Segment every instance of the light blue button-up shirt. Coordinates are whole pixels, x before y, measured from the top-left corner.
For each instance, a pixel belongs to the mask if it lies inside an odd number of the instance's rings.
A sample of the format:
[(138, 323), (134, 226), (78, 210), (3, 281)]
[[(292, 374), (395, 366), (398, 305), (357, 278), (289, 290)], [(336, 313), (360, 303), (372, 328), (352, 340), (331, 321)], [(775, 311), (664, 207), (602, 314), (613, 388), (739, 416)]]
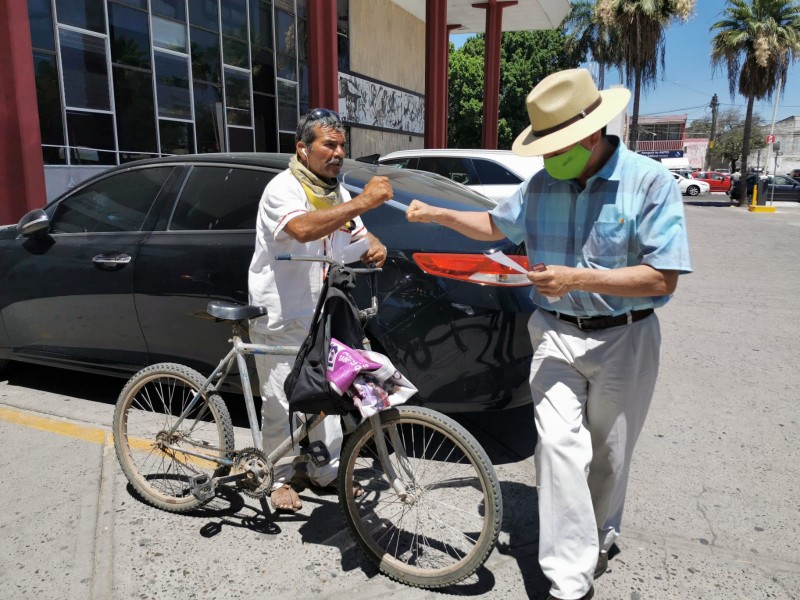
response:
[[(615, 136), (608, 137), (617, 148), (605, 165), (588, 180), (583, 191), (576, 180), (559, 181), (542, 170), (521, 185), (516, 193), (500, 203), (490, 214), (500, 230), (515, 243), (525, 241), (530, 262), (583, 268), (608, 269), (645, 264), (660, 270), (673, 270), (685, 273), (692, 272), (681, 192), (672, 175), (663, 165), (647, 157), (631, 152)], [(578, 316), (617, 315), (630, 311), (661, 307), (669, 300), (669, 295), (631, 298), (573, 290), (558, 300), (549, 301), (532, 286), (531, 296), (534, 304), (545, 309)]]

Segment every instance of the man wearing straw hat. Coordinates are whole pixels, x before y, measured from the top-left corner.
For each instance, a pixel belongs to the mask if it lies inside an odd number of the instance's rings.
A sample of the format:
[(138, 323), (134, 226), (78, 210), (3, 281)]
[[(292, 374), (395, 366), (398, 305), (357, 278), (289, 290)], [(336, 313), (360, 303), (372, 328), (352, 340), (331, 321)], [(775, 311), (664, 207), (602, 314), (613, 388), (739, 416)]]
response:
[(538, 308), (530, 319), (529, 330), (534, 351), (530, 379), (538, 439), (536, 454), (540, 529), (539, 564), (551, 583), (550, 599), (589, 599), (594, 595), (593, 581), (607, 570), (608, 552), (619, 535), (632, 452), (646, 416), (653, 393), (659, 364), (660, 330), (654, 310), (666, 304), (677, 285), (678, 276), (691, 270), (681, 193), (670, 173), (659, 163), (628, 150), (616, 136), (605, 135), (605, 126), (628, 105), (630, 91), (620, 88), (599, 92), (586, 69), (557, 72), (540, 81), (525, 100), (531, 125), (513, 142), (513, 152), (525, 156), (543, 155), (545, 167), (489, 213), (465, 212), (434, 207), (413, 200), (406, 215), (410, 222), (436, 222), (475, 239), (525, 241), (530, 264), (543, 263), (526, 275), (532, 284), (531, 298)]

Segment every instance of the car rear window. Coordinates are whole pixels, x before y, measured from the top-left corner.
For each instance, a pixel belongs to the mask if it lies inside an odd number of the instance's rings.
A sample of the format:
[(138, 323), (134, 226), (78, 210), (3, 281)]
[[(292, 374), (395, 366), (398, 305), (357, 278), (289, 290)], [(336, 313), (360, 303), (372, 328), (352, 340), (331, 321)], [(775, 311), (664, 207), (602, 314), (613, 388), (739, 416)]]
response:
[(268, 182), (274, 177), (276, 173), (259, 169), (237, 168), (226, 166), (194, 166), (181, 194), (170, 222), (169, 229), (175, 231), (187, 230), (196, 231), (255, 229), (259, 201)]

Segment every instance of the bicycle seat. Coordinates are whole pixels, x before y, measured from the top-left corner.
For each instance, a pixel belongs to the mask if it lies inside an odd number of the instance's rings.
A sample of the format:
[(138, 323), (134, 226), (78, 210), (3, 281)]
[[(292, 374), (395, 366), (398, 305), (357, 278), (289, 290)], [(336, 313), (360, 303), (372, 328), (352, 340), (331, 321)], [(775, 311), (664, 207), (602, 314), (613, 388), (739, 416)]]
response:
[(246, 306), (224, 301), (213, 301), (208, 303), (206, 311), (209, 315), (218, 319), (232, 321), (237, 321), (253, 319), (267, 314), (267, 308), (260, 306)]

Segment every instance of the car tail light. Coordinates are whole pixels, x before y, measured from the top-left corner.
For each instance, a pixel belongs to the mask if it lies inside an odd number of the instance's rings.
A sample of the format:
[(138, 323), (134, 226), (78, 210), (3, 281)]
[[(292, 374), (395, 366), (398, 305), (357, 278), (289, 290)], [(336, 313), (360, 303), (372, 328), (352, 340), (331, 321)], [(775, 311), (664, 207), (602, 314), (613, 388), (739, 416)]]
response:
[[(480, 254), (434, 253), (415, 253), (412, 258), (424, 272), (436, 276), (495, 286), (518, 287), (532, 285), (526, 275), (513, 270), (498, 263)], [(514, 255), (509, 257), (524, 268), (530, 270), (529, 263), (527, 257)]]

